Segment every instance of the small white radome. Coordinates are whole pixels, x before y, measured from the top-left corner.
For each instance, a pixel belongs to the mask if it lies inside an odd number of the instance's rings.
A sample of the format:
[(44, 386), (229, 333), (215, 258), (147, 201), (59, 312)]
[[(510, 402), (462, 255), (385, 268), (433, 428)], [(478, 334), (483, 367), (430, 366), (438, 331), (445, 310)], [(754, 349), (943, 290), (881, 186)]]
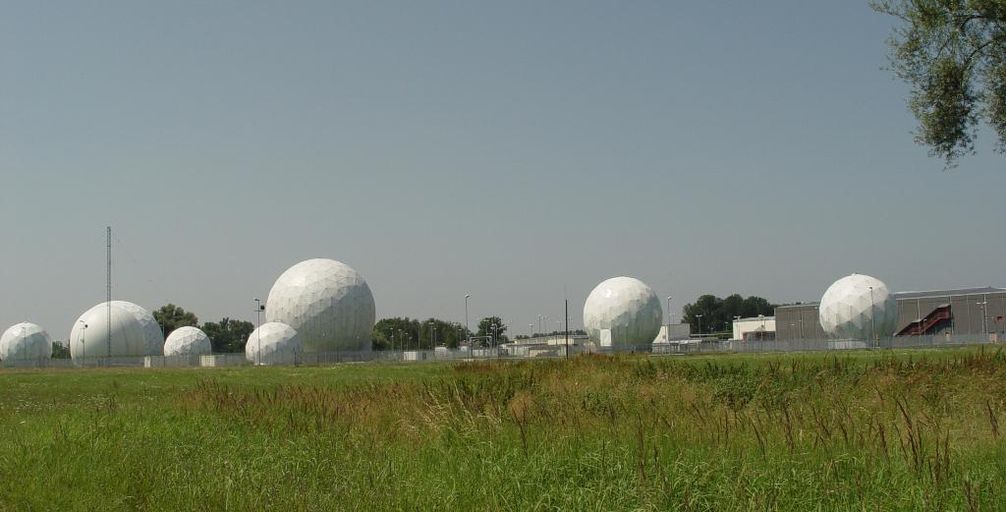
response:
[(48, 333), (38, 325), (30, 322), (22, 322), (7, 329), (0, 337), (0, 359), (7, 361), (18, 360), (50, 359), (52, 354), (52, 342)]
[(164, 344), (164, 356), (182, 356), (209, 355), (212, 351), (211, 339), (200, 329), (192, 326), (184, 326), (176, 329), (169, 334)]
[(253, 331), (249, 336), (245, 345), (245, 351), (246, 359), (258, 365), (290, 364), (296, 362), (298, 355), (303, 352), (303, 343), (296, 330), (288, 325), (278, 322), (268, 322)]

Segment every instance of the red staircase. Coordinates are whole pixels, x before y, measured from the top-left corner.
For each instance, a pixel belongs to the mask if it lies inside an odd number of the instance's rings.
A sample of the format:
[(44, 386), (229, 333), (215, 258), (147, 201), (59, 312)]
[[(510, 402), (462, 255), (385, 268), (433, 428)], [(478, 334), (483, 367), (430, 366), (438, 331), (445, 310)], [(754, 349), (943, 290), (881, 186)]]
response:
[(896, 334), (896, 336), (914, 336), (931, 334), (945, 323), (949, 322), (952, 317), (951, 305), (947, 304), (942, 304), (934, 309), (923, 318), (912, 322), (907, 325)]

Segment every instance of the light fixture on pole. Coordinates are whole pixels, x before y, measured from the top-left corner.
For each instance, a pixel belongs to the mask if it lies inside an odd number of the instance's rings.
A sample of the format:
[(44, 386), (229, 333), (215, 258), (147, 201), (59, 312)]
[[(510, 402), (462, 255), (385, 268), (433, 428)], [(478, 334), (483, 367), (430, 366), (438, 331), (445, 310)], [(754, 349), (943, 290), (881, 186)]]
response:
[(255, 308), (256, 314), (256, 328), (257, 338), (256, 365), (261, 365), (261, 333), (260, 329), (261, 325), (261, 314), (265, 307), (259, 298), (255, 298), (254, 301), (256, 304)]
[(669, 341), (671, 326), (672, 319), (671, 318), (671, 301), (673, 297), (669, 296), (666, 298), (667, 302), (667, 327), (665, 333), (665, 341)]
[(466, 343), (468, 347), (469, 351), (469, 356), (471, 359), (472, 351), (471, 344), (471, 340), (469, 328), (468, 303), (471, 296), (470, 294), (465, 294), (465, 327)]
[(86, 365), (86, 343), (85, 345), (86, 337), (86, 330), (89, 325), (82, 320), (77, 320), (83, 327), (81, 331), (80, 342), (82, 354), (81, 357), (82, 361), (82, 365)]

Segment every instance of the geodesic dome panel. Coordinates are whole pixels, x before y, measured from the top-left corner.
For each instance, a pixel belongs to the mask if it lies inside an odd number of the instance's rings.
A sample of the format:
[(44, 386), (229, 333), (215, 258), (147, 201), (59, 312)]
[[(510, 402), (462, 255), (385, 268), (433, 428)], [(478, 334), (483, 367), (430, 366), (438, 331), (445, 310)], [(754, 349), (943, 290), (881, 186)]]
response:
[(72, 327), (69, 340), (71, 356), (73, 359), (115, 357), (137, 357), (160, 354), (160, 350), (155, 353), (148, 352), (148, 331), (140, 322), (134, 313), (134, 308), (122, 308), (122, 301), (112, 301), (111, 306), (111, 322), (109, 322), (109, 305), (104, 302), (96, 305), (82, 314)]
[(190, 326), (185, 326), (176, 329), (169, 334), (164, 344), (164, 356), (180, 356), (203, 355), (211, 354), (212, 350), (211, 340), (201, 329)]
[(266, 320), (272, 322), (282, 322), (296, 330), (302, 340), (305, 352), (371, 351), (373, 329), (376, 313), (374, 298), (368, 285), (361, 275), (347, 265), (331, 259), (310, 259), (297, 264), (285, 271), (275, 282), (268, 296), (266, 306)]
[(296, 362), (298, 354), (303, 353), (303, 343), (297, 331), (288, 325), (278, 322), (269, 322), (262, 325), (251, 333), (245, 345), (246, 359), (258, 365), (289, 364)]
[(622, 347), (649, 344), (655, 339), (660, 329), (663, 316), (662, 308), (659, 300), (651, 288), (638, 279), (623, 276), (605, 280), (594, 288), (586, 299), (583, 312), (584, 327), (592, 341), (603, 346)]
[(48, 333), (38, 325), (28, 322), (22, 322), (7, 329), (0, 337), (0, 360), (31, 360), (52, 358), (52, 342)]
[(143, 329), (146, 342), (146, 355), (161, 355), (165, 341), (160, 326), (151, 312), (142, 307), (130, 302), (117, 300), (113, 300), (112, 304), (128, 311), (133, 314)]
[(836, 281), (828, 288), (822, 297), (819, 307), (819, 320), (824, 331), (833, 338), (859, 340), (869, 340), (893, 336), (897, 323), (897, 307), (895, 298), (884, 282), (871, 276), (859, 274), (852, 274)]

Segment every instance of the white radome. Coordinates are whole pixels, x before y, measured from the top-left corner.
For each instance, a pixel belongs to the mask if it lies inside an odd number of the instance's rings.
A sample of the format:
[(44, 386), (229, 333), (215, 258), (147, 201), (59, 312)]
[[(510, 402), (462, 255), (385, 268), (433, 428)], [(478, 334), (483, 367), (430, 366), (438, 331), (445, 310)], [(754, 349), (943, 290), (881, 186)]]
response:
[(163, 333), (153, 314), (144, 308), (133, 303), (125, 301), (113, 300), (112, 302), (113, 306), (118, 306), (132, 313), (143, 329), (147, 345), (146, 351), (147, 355), (161, 355), (165, 341)]
[(164, 356), (183, 356), (206, 355), (211, 354), (212, 350), (211, 340), (201, 329), (190, 326), (183, 326), (172, 331), (167, 338), (164, 344)]
[(866, 340), (893, 336), (897, 322), (897, 307), (895, 298), (884, 282), (871, 276), (859, 274), (852, 274), (836, 281), (824, 293), (819, 306), (819, 320), (824, 331), (830, 336), (837, 339)]
[[(124, 301), (112, 301), (110, 310), (111, 314), (110, 324), (108, 303), (103, 302), (84, 312), (72, 326), (69, 341), (72, 359), (112, 357), (139, 357), (151, 355), (161, 355), (163, 348), (163, 337), (157, 324), (150, 313), (140, 306)], [(109, 331), (112, 335), (109, 341)]]
[(372, 334), (376, 313), (374, 298), (368, 284), (360, 274), (346, 264), (330, 259), (310, 259), (294, 265), (279, 276), (268, 295), (266, 306), (266, 320), (270, 322), (282, 322), (296, 330), (303, 342), (304, 352), (370, 351), (372, 346)]
[(22, 322), (7, 329), (0, 337), (0, 359), (6, 361), (48, 359), (52, 357), (52, 342), (48, 333), (38, 325), (28, 322)]
[(297, 331), (288, 325), (278, 322), (268, 322), (253, 331), (249, 336), (245, 345), (245, 354), (247, 360), (259, 365), (290, 364), (296, 362), (297, 357), (303, 350), (302, 340)]
[(651, 288), (638, 279), (622, 276), (606, 280), (596, 286), (586, 299), (583, 312), (584, 326), (590, 340), (604, 347), (627, 347), (648, 344), (654, 340), (661, 327), (663, 313), (660, 301)]

